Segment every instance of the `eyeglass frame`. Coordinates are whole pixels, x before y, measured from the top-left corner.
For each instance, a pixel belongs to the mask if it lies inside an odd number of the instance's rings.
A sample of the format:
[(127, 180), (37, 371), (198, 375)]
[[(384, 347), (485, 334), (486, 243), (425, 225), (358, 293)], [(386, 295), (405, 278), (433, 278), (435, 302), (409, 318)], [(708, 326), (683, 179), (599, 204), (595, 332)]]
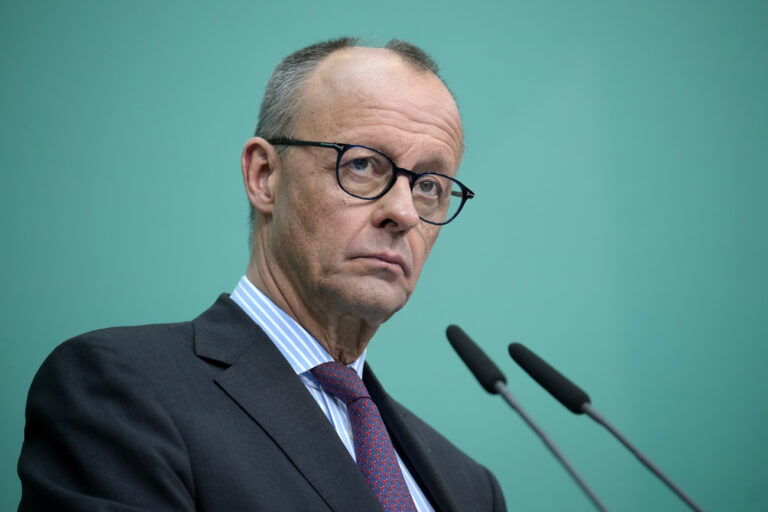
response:
[[(458, 180), (449, 176), (440, 173), (432, 172), (418, 173), (414, 171), (397, 166), (392, 158), (377, 149), (362, 145), (332, 142), (309, 141), (288, 138), (266, 139), (272, 145), (315, 147), (335, 149), (337, 153), (336, 166), (336, 172), (337, 184), (345, 193), (356, 198), (366, 200), (375, 200), (380, 198), (390, 191), (396, 182), (399, 174), (406, 175), (409, 179), (409, 185), (412, 193), (417, 179), (426, 174), (445, 178), (457, 184), (461, 190), (461, 202), (457, 210), (450, 218), (443, 222), (436, 222), (425, 219), (419, 215), (419, 219), (429, 224), (441, 226), (447, 224), (456, 218), (462, 210), (467, 200), (474, 197), (475, 193)], [(373, 197), (363, 197), (349, 191), (341, 184), (340, 171), (341, 157), (348, 150), (356, 147), (372, 151), (382, 156), (392, 165), (392, 176), (389, 182), (379, 194)], [(450, 194), (454, 197), (459, 197), (458, 192), (452, 190)]]

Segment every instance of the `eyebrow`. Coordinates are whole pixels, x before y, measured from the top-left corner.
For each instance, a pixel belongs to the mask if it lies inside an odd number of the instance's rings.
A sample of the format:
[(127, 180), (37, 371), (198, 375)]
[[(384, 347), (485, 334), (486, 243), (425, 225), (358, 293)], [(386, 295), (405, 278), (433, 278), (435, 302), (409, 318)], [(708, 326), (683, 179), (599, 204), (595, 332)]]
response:
[[(445, 159), (435, 155), (430, 155), (426, 158), (418, 161), (416, 165), (409, 170), (420, 173), (435, 172), (446, 174), (452, 171), (452, 168)], [(394, 161), (397, 166), (401, 167), (400, 163), (397, 159), (392, 157), (393, 152), (388, 148), (376, 145), (362, 144), (358, 144), (360, 145), (372, 148), (385, 154)]]

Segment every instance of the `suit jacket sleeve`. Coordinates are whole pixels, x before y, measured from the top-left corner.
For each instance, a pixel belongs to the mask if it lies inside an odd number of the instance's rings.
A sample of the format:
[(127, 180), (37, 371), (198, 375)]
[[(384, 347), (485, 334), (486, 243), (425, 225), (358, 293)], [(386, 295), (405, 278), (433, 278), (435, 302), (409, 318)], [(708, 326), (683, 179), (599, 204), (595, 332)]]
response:
[(22, 484), (22, 497), (19, 510), (95, 511), (194, 510), (193, 485), (185, 448), (170, 418), (154, 399), (147, 381), (136, 365), (127, 364), (115, 348), (93, 333), (61, 345), (45, 361), (32, 383), (27, 403), (25, 437), (18, 468)]

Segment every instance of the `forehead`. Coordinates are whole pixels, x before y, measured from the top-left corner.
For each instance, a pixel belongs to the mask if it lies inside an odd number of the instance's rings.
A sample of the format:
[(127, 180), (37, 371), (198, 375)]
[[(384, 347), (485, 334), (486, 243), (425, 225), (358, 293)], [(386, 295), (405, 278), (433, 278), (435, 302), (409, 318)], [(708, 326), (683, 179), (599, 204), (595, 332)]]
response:
[(297, 136), (318, 138), (329, 141), (371, 145), (390, 153), (396, 158), (417, 151), (428, 154), (431, 159), (451, 160), (448, 164), (457, 167), (462, 151), (462, 129), (458, 110), (451, 94), (439, 78), (429, 71), (418, 69), (390, 50), (371, 48), (350, 48), (337, 51), (322, 61), (307, 83), (301, 97), (296, 128)]

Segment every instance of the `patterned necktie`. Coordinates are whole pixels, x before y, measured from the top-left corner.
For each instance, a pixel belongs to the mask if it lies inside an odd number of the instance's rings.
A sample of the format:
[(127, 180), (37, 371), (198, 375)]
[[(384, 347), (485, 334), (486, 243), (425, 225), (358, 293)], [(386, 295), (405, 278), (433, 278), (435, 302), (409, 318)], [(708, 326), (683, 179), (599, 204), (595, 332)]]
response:
[(400, 469), (394, 449), (379, 412), (358, 374), (352, 369), (340, 363), (329, 361), (310, 370), (324, 390), (345, 403), (353, 432), (355, 452), (358, 466), (386, 512), (417, 512)]

